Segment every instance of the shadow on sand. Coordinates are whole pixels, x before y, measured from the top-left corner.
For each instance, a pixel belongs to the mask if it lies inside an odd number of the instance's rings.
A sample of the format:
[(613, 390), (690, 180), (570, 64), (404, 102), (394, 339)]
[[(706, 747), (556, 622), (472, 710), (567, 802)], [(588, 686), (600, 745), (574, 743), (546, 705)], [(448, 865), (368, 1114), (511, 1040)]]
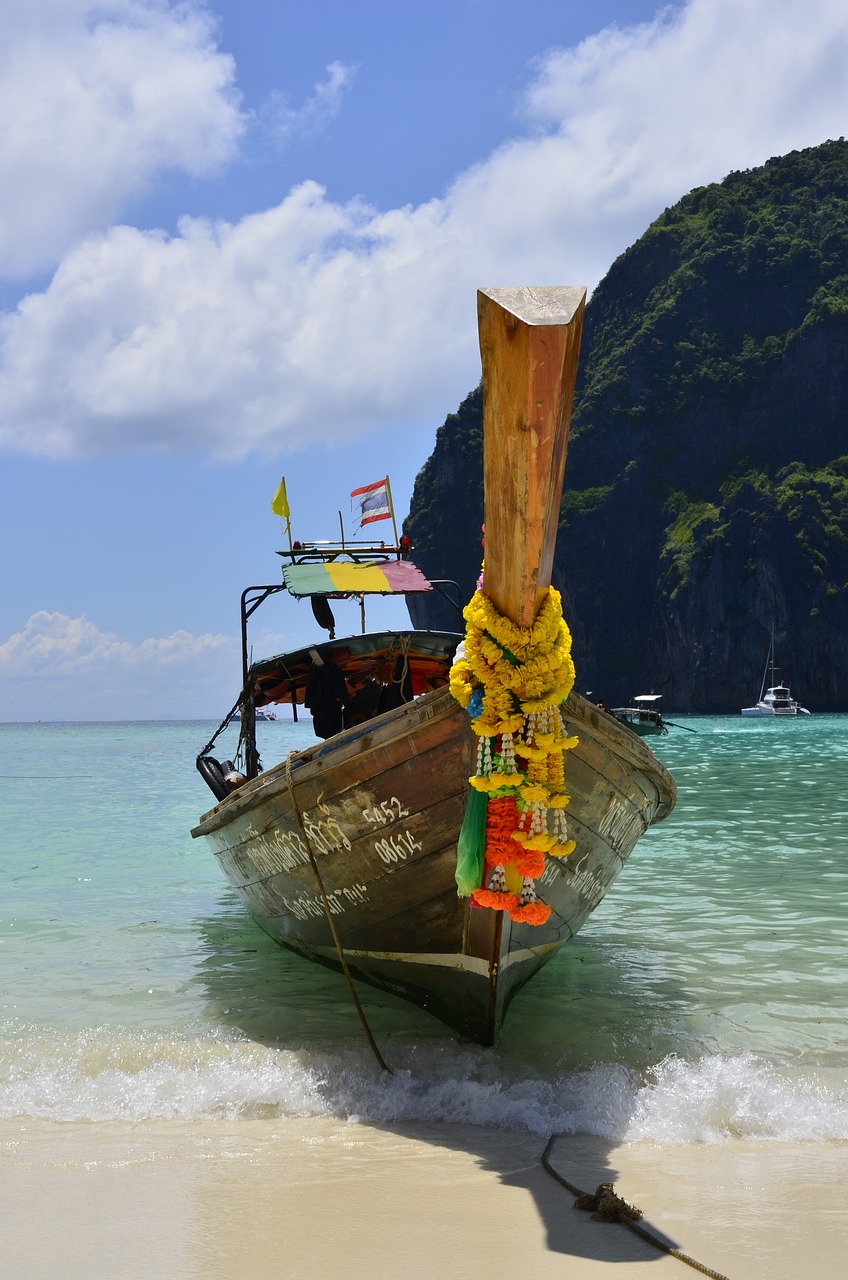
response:
[[(663, 1254), (621, 1224), (595, 1222), (588, 1212), (574, 1209), (574, 1194), (542, 1165), (550, 1134), (557, 1134), (547, 1163), (571, 1187), (591, 1193), (602, 1183), (615, 1183), (619, 1173), (611, 1156), (624, 1135), (638, 1075), (680, 1046), (680, 1027), (675, 1025), (676, 991), (662, 979), (634, 991), (631, 979), (601, 942), (576, 939), (516, 999), (498, 1045), (487, 1050), (464, 1040), (425, 1013), (388, 994), (357, 984), (363, 1010), (391, 1074), (382, 1072), (368, 1047), (343, 977), (279, 948), (246, 916), (234, 895), (225, 891), (216, 917), (196, 921), (206, 955), (195, 981), (205, 986), (210, 1021), (286, 1057), (288, 1069), (307, 1074), (326, 1108), (321, 1114), (343, 1119), (353, 1116), (373, 1129), (467, 1155), (504, 1187), (518, 1189), (530, 1195), (544, 1226), (549, 1251), (610, 1262), (654, 1260)], [(639, 1225), (671, 1247), (678, 1247), (655, 1225), (645, 1220)], [(596, 1126), (605, 1136), (585, 1131)]]

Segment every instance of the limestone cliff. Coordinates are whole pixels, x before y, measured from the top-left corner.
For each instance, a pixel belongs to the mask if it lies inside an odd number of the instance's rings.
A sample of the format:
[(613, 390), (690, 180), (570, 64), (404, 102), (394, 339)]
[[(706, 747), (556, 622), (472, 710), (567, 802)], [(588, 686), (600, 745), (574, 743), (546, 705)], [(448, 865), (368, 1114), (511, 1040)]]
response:
[[(588, 303), (554, 575), (574, 637), (578, 687), (611, 704), (652, 689), (663, 694), (666, 711), (737, 711), (758, 695), (772, 624), (780, 675), (810, 710), (848, 709), (848, 238), (848, 144), (841, 140), (789, 155), (692, 193), (666, 212), (616, 261)], [(464, 599), (472, 592), (480, 564), (482, 408), (478, 388), (439, 429), (433, 454), (418, 478), (406, 530), (416, 545), (416, 559), (430, 576), (457, 580)], [(447, 605), (429, 598), (414, 605), (417, 625), (459, 626)]]

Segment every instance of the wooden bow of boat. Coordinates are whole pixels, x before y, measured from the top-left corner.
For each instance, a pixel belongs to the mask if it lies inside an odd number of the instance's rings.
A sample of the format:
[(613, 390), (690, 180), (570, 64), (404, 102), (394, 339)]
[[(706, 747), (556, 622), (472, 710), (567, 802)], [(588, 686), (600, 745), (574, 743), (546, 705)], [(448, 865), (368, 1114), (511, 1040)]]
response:
[(478, 323), (483, 375), (485, 543), (485, 592), (499, 612), (521, 627), (530, 627), (535, 620), (541, 599), (550, 583), (558, 525), (572, 403), (578, 363), (586, 289), (573, 287), (529, 288), (482, 289), (478, 293)]

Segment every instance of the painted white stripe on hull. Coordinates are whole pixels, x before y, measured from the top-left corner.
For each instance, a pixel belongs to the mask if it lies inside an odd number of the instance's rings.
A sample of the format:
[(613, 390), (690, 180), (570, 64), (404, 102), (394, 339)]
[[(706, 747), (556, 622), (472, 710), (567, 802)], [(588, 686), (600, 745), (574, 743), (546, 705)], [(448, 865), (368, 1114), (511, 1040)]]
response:
[[(476, 957), (453, 953), (404, 953), (357, 950), (345, 948), (344, 955), (351, 959), (364, 959), (413, 965), (424, 967), (428, 966), (450, 968), (460, 972), (467, 972), (489, 977), (489, 964), (486, 960)], [(511, 953), (501, 961), (499, 969), (503, 970), (517, 963), (522, 963), (532, 958), (552, 953), (564, 944), (564, 939), (532, 948), (526, 948)], [(312, 948), (330, 957), (336, 954), (331, 948)]]

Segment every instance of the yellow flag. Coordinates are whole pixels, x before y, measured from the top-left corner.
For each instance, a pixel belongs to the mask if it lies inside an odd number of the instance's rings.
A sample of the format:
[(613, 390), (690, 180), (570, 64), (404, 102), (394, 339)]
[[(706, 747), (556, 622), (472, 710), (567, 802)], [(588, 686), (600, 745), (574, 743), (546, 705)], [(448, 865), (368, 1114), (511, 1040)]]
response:
[(286, 492), (285, 478), (282, 478), (271, 502), (271, 511), (284, 519), (290, 518), (290, 512)]

